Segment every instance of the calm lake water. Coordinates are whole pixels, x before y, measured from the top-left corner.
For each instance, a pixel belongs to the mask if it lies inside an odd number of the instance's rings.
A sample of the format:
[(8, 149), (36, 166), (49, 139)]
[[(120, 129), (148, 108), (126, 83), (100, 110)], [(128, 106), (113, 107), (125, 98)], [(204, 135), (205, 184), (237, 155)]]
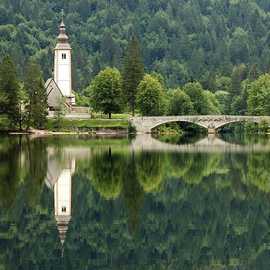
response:
[(268, 139), (260, 140), (244, 140), (240, 138), (221, 138), (211, 137), (183, 140), (171, 139), (176, 144), (169, 144), (170, 138), (154, 139), (149, 136), (139, 136), (133, 140), (123, 139), (93, 139), (86, 137), (51, 137), (47, 138), (21, 137), (2, 137), (0, 139), (0, 269), (121, 269), (269, 269), (270, 265), (270, 143)]

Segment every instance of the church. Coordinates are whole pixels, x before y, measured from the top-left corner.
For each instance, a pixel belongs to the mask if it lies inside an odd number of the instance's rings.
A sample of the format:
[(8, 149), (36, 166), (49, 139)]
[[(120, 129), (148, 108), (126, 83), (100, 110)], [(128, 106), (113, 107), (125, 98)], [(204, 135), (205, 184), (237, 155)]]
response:
[(72, 90), (72, 63), (71, 59), (72, 55), (72, 49), (69, 43), (69, 39), (66, 33), (66, 28), (62, 17), (62, 20), (59, 29), (59, 34), (57, 38), (57, 43), (54, 49), (54, 67), (53, 78), (48, 79), (45, 86), (47, 93), (49, 110), (54, 111), (58, 109), (61, 102), (63, 102), (66, 107), (70, 112), (75, 104), (75, 96)]

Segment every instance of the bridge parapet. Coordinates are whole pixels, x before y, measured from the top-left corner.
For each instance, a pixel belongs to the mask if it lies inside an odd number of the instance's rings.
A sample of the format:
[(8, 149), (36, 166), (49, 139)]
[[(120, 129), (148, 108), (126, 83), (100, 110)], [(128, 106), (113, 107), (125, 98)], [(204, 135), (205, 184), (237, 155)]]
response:
[(221, 127), (231, 123), (244, 122), (248, 122), (259, 123), (264, 120), (270, 123), (270, 116), (243, 116), (221, 115), (191, 115), (187, 116), (164, 116), (142, 117), (134, 117), (129, 120), (135, 127), (138, 133), (151, 133), (152, 129), (160, 125), (173, 122), (186, 122), (195, 124), (207, 129), (209, 133), (216, 133), (217, 129)]

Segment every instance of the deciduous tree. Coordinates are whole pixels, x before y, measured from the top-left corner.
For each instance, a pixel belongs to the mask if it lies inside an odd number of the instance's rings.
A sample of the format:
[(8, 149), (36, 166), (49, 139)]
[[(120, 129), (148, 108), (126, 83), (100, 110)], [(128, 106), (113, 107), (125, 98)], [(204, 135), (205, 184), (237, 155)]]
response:
[(95, 111), (101, 111), (109, 115), (109, 118), (111, 118), (111, 114), (120, 112), (122, 107), (123, 102), (122, 93), (122, 78), (120, 73), (118, 69), (114, 68), (107, 68), (102, 71), (95, 77), (90, 86), (91, 103)]
[(137, 102), (138, 107), (142, 115), (152, 116), (157, 115), (161, 115), (164, 113), (165, 109), (164, 90), (160, 82), (155, 78), (150, 75), (146, 74), (138, 87)]
[(270, 77), (269, 73), (264, 75), (260, 76), (257, 80), (251, 83), (248, 89), (248, 110), (249, 114), (256, 115), (270, 115)]
[(193, 105), (190, 98), (185, 92), (180, 89), (176, 89), (170, 94), (169, 103), (169, 107), (168, 111), (169, 115), (188, 115), (194, 113), (194, 110)]

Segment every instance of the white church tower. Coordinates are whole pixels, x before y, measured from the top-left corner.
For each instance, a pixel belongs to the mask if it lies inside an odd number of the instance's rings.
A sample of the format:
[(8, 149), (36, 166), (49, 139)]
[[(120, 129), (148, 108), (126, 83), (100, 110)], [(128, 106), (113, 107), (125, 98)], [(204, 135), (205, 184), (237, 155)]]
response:
[(62, 21), (59, 28), (59, 33), (56, 46), (54, 50), (54, 80), (57, 85), (68, 103), (71, 105), (75, 105), (75, 97), (72, 91), (72, 67), (71, 54), (72, 50), (69, 43), (69, 39), (66, 33), (66, 28), (62, 17)]
[(62, 100), (64, 100), (66, 107), (71, 111), (75, 103), (75, 96), (72, 92), (72, 63), (71, 59), (72, 55), (72, 49), (69, 43), (69, 39), (66, 33), (66, 29), (62, 16), (62, 20), (59, 29), (59, 33), (56, 46), (54, 49), (54, 67), (53, 78), (48, 79), (45, 85), (47, 93), (47, 100), (50, 111), (54, 111), (59, 109), (59, 105), (61, 104)]

